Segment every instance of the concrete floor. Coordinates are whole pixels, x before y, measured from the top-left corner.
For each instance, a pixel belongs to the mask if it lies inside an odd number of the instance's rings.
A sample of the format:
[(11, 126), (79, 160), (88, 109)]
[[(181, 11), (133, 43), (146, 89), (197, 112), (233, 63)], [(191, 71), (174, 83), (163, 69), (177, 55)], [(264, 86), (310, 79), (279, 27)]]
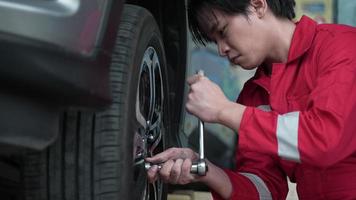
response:
[(208, 192), (201, 192), (189, 190), (182, 190), (180, 191), (175, 191), (175, 192), (168, 195), (168, 200), (212, 200), (212, 197), (210, 193)]

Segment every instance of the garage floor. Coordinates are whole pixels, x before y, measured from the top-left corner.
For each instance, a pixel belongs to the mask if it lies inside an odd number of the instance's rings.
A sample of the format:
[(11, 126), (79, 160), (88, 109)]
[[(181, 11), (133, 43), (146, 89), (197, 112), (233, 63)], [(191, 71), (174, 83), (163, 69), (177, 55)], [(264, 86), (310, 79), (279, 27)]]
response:
[(212, 200), (212, 197), (210, 193), (208, 192), (201, 192), (189, 190), (182, 190), (180, 191), (175, 191), (172, 193), (168, 195), (168, 200)]

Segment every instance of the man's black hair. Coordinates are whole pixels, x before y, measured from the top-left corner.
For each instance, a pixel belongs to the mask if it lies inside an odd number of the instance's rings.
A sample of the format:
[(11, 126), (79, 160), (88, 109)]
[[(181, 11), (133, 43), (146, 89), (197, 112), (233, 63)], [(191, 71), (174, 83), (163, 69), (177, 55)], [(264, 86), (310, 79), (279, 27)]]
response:
[[(240, 14), (247, 16), (249, 11), (247, 10), (251, 0), (188, 0), (188, 15), (189, 27), (195, 42), (205, 45), (208, 42), (210, 42), (210, 40), (206, 33), (202, 29), (199, 24), (199, 20), (207, 16), (202, 13), (203, 9), (205, 12), (210, 12), (214, 9), (221, 11), (229, 15), (233, 15)], [(268, 6), (275, 16), (283, 18), (287, 18), (291, 20), (295, 17), (295, 13), (294, 9), (295, 5), (295, 0), (267, 0)]]

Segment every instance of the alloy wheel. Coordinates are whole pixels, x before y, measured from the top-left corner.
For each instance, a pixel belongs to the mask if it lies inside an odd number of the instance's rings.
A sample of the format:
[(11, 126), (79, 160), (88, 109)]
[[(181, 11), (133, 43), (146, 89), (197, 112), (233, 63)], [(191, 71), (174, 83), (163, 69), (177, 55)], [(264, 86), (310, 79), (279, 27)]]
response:
[(140, 67), (135, 109), (136, 121), (134, 136), (133, 152), (134, 164), (134, 188), (146, 188), (142, 191), (135, 191), (135, 199), (150, 200), (160, 200), (163, 192), (163, 182), (159, 180), (151, 184), (147, 180), (146, 170), (144, 166), (145, 161), (144, 160), (145, 157), (150, 157), (164, 150), (164, 136), (163, 113), (164, 94), (161, 68), (157, 52), (153, 47), (148, 47), (144, 54)]

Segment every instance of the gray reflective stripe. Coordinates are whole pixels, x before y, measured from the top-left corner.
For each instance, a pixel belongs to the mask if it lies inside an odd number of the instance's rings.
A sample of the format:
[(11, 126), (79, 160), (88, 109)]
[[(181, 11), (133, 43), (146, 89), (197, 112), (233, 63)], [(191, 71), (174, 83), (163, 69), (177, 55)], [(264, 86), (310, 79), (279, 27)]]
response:
[(271, 111), (271, 109), (270, 105), (259, 105), (257, 108), (263, 111)]
[(283, 115), (278, 115), (277, 128), (278, 153), (279, 156), (286, 159), (295, 161), (300, 162), (300, 156), (298, 148), (298, 134), (299, 116), (299, 112), (290, 112), (292, 113), (287, 113)]
[(255, 186), (259, 194), (259, 199), (262, 200), (272, 200), (272, 197), (270, 192), (268, 188), (264, 182), (261, 178), (254, 174), (248, 173), (239, 173), (242, 175), (248, 178)]

